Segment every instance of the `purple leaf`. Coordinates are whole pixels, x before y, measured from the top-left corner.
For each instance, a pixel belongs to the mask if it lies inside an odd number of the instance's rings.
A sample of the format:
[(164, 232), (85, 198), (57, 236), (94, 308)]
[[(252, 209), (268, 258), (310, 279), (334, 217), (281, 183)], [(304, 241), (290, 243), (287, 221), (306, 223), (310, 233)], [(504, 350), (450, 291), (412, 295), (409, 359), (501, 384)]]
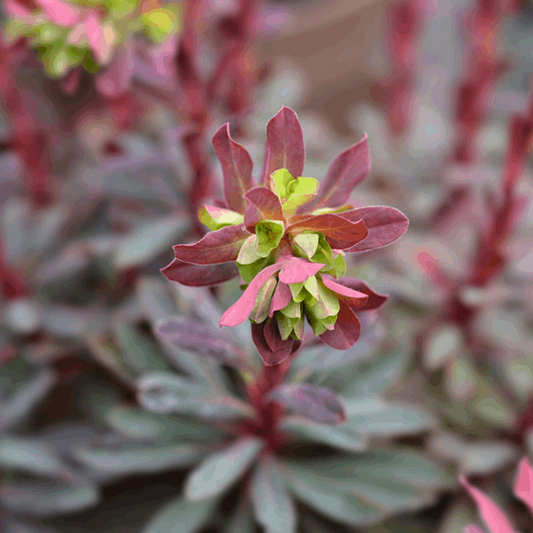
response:
[(519, 499), (527, 506), (533, 515), (533, 469), (528, 457), (524, 457), (519, 464), (514, 486), (514, 494)]
[(231, 262), (208, 266), (185, 263), (175, 258), (171, 263), (161, 270), (167, 279), (174, 281), (186, 286), (200, 287), (203, 286), (214, 286), (223, 283), (236, 277), (239, 275), (238, 269), (235, 263)]
[(338, 296), (339, 300), (347, 305), (351, 308), (361, 308), (368, 302), (368, 295), (336, 282), (330, 275), (322, 275), (322, 280), (325, 286), (332, 291)]
[(274, 312), (285, 308), (289, 304), (292, 299), (292, 294), (288, 285), (280, 281), (279, 280), (272, 298), (270, 307), (269, 312), (269, 317), (273, 317)]
[(279, 281), (288, 284), (305, 282), (310, 277), (318, 273), (318, 272), (325, 264), (311, 262), (305, 259), (296, 257), (293, 257), (283, 264), (279, 276)]
[(305, 231), (319, 232), (324, 234), (327, 241), (333, 249), (347, 249), (352, 247), (367, 237), (368, 231), (364, 223), (361, 219), (353, 221), (346, 218), (341, 215), (333, 214), (321, 214), (300, 221), (290, 225), (287, 229), (287, 232), (296, 235)]
[(269, 189), (265, 187), (257, 187), (248, 191), (244, 196), (247, 206), (244, 217), (244, 223), (248, 231), (252, 232), (259, 221), (264, 219), (284, 221), (282, 205), (277, 195)]
[[(279, 364), (286, 359), (300, 347), (301, 342), (297, 341), (290, 337), (286, 340), (282, 342), (276, 322), (268, 320), (260, 324), (252, 324), (251, 333), (252, 331), (252, 339), (263, 361), (266, 366), (271, 366)], [(280, 348), (275, 352), (266, 340), (267, 336), (272, 345)], [(268, 333), (265, 332), (268, 326)], [(279, 339), (275, 340), (276, 335)]]
[(182, 317), (168, 317), (159, 322), (155, 329), (155, 334), (160, 338), (179, 349), (183, 349), (201, 356), (208, 356), (213, 358), (218, 362), (222, 363), (227, 362), (233, 362), (237, 357), (236, 351), (231, 340), (219, 332), (215, 331), (210, 328), (203, 322), (195, 321)]
[(244, 242), (251, 234), (245, 229), (243, 224), (233, 226), (228, 226), (209, 233), (196, 243), (184, 245), (177, 245), (173, 247), (176, 259), (189, 263), (200, 265), (210, 265), (228, 262), (236, 260), (241, 247)]
[(255, 182), (252, 176), (253, 163), (249, 154), (245, 148), (231, 139), (229, 124), (226, 124), (219, 128), (213, 137), (212, 142), (214, 149), (222, 167), (224, 183), (224, 192), (227, 203), (231, 209), (240, 213), (244, 214), (246, 207), (244, 196), (246, 192), (255, 187)]
[(346, 414), (342, 401), (334, 392), (327, 388), (315, 385), (302, 383), (302, 384), (281, 385), (274, 389), (270, 395), (270, 399), (280, 403), (296, 414), (322, 424), (342, 424), (346, 419)]
[(79, 10), (68, 2), (64, 2), (61, 0), (39, 0), (37, 2), (51, 21), (61, 26), (71, 26), (77, 23), (80, 17), (80, 13)]
[(330, 165), (326, 178), (321, 186), (320, 191), (314, 203), (316, 207), (337, 207), (343, 205), (349, 198), (354, 188), (362, 182), (368, 174), (370, 169), (370, 162), (368, 142), (366, 133), (364, 134), (363, 139), (349, 148), (338, 154)]
[(239, 325), (247, 319), (252, 311), (255, 305), (259, 291), (266, 281), (281, 268), (281, 264), (277, 263), (264, 269), (253, 279), (237, 302), (224, 312), (220, 321), (220, 326), (234, 327)]
[(270, 176), (274, 171), (281, 169), (287, 169), (294, 178), (302, 176), (305, 162), (305, 148), (302, 127), (295, 112), (291, 109), (285, 106), (268, 122), (267, 129), (267, 138), (265, 150), (265, 161), (261, 183), (269, 184)]
[(388, 301), (388, 296), (376, 292), (369, 288), (367, 284), (362, 281), (352, 278), (342, 278), (337, 281), (338, 283), (356, 291), (358, 291), (367, 295), (368, 299), (364, 305), (358, 308), (358, 312), (378, 309), (384, 305)]
[(409, 221), (405, 215), (395, 208), (384, 206), (370, 206), (368, 207), (358, 208), (337, 215), (348, 220), (355, 221), (362, 219), (368, 230), (368, 236), (361, 242), (345, 250), (345, 252), (359, 252), (377, 249), (392, 243), (402, 236), (408, 228)]
[(361, 330), (360, 323), (355, 314), (348, 306), (341, 304), (335, 325), (333, 330), (328, 330), (319, 336), (325, 343), (334, 348), (340, 350), (346, 350), (352, 347), (359, 338)]

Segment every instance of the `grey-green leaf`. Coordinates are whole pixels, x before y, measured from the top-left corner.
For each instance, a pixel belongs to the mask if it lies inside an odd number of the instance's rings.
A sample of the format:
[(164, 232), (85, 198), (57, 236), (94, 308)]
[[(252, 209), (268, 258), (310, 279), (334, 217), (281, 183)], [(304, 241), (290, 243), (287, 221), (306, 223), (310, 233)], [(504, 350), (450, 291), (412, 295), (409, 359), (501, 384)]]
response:
[(292, 533), (296, 531), (297, 521), (296, 508), (291, 496), (287, 489), (279, 467), (272, 457), (269, 457), (259, 463), (253, 475), (251, 496), (256, 517), (258, 521), (265, 529), (265, 533)]
[(185, 490), (187, 498), (191, 501), (202, 501), (222, 493), (239, 479), (249, 468), (264, 445), (264, 441), (258, 438), (246, 437), (240, 439), (227, 448), (206, 458), (191, 474), (187, 480)]

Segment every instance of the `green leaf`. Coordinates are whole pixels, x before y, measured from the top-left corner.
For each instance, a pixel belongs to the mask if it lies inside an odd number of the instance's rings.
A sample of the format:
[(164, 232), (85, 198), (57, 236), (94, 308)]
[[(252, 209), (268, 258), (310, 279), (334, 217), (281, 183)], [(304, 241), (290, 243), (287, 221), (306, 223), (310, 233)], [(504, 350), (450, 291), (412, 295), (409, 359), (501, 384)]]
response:
[(172, 10), (164, 8), (158, 8), (145, 13), (142, 15), (142, 19), (145, 25), (147, 32), (154, 42), (161, 42), (168, 36), (178, 31), (179, 27), (178, 21), (176, 15)]
[(142, 533), (198, 533), (212, 518), (214, 510), (218, 503), (218, 499), (213, 499), (201, 502), (197, 502), (191, 503), (181, 496), (166, 504), (161, 510), (159, 510), (143, 529)]
[(306, 301), (305, 307), (308, 314), (319, 320), (320, 320), (337, 315), (340, 309), (340, 304), (338, 298), (331, 290), (327, 289), (320, 279), (317, 284), (318, 298), (314, 305), (309, 305)]
[(293, 299), (287, 306), (279, 311), (281, 313), (285, 316), (291, 318), (300, 318), (302, 315), (302, 306), (300, 303), (296, 303)]
[(297, 207), (304, 205), (312, 200), (317, 194), (319, 186), (319, 182), (315, 178), (299, 177), (290, 183), (289, 183), (288, 188), (289, 196), (283, 204), (282, 202), (283, 211), (287, 213), (293, 213)]
[(304, 287), (311, 296), (316, 300), (318, 300), (320, 296), (316, 276), (310, 276), (304, 283)]
[(256, 303), (249, 317), (252, 322), (261, 323), (268, 318), (271, 299), (277, 284), (276, 276), (272, 276), (264, 284), (259, 291), (256, 301)]
[(313, 256), (316, 252), (318, 247), (319, 241), (319, 235), (316, 233), (302, 233), (293, 237), (292, 241), (296, 248), (298, 252), (302, 254), (303, 257), (306, 257), (311, 260)]
[(135, 328), (130, 325), (124, 324), (117, 324), (115, 330), (123, 355), (129, 366), (139, 373), (155, 370), (167, 370), (168, 366), (163, 359), (156, 345), (148, 339), (140, 334)]
[(365, 435), (355, 427), (349, 421), (343, 424), (334, 426), (330, 425), (316, 423), (300, 417), (286, 417), (281, 423), (281, 428), (300, 440), (314, 442), (325, 444), (343, 451), (352, 452), (357, 452), (365, 449), (367, 445)]
[(20, 470), (37, 475), (43, 475), (58, 476), (65, 473), (65, 469), (58, 459), (53, 451), (46, 444), (35, 439), (7, 437), (0, 439), (0, 464), (4, 470)]
[(77, 459), (89, 467), (99, 472), (117, 474), (138, 474), (159, 472), (174, 468), (188, 466), (197, 462), (202, 452), (197, 446), (180, 444), (155, 447), (140, 444), (126, 445), (122, 444), (119, 449), (92, 449), (84, 447), (77, 448), (74, 452)]
[(270, 182), (272, 191), (280, 198), (280, 200), (286, 199), (289, 194), (288, 186), (291, 182), (295, 181), (293, 177), (287, 169), (279, 169), (272, 173)]
[(215, 231), (223, 227), (231, 225), (236, 225), (244, 222), (244, 216), (241, 214), (232, 210), (218, 207), (209, 206), (204, 204), (200, 207), (198, 215), (199, 216), (199, 220), (211, 230)]
[(235, 483), (249, 468), (264, 445), (264, 440), (257, 438), (246, 437), (240, 439), (229, 447), (208, 457), (191, 473), (186, 483), (185, 492), (188, 499), (195, 502), (205, 500), (221, 494)]
[(272, 250), (276, 249), (278, 246), (284, 233), (284, 226), (283, 222), (275, 220), (261, 220), (255, 225), (255, 230), (257, 238), (255, 248), (256, 254), (263, 258), (268, 256)]
[(287, 489), (279, 467), (273, 457), (269, 456), (264, 460), (260, 461), (255, 470), (252, 481), (251, 496), (257, 521), (265, 528), (265, 533), (291, 533), (296, 532), (297, 522), (297, 511), (291, 496)]
[(241, 265), (238, 261), (237, 264), (240, 276), (247, 285), (267, 266), (271, 263), (269, 255), (265, 258), (260, 258), (256, 261), (250, 264), (246, 265)]

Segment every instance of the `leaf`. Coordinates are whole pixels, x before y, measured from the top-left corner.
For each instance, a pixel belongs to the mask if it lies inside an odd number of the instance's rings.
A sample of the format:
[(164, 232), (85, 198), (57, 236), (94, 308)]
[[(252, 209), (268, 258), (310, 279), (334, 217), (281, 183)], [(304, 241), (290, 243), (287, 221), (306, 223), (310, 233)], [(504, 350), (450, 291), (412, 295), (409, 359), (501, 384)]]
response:
[(286, 417), (281, 423), (282, 430), (303, 440), (325, 444), (343, 451), (352, 452), (358, 452), (365, 449), (367, 445), (365, 435), (358, 429), (348, 422), (334, 426), (316, 423), (307, 419), (298, 417)]
[(136, 444), (132, 446), (123, 446), (119, 449), (93, 449), (81, 446), (74, 450), (75, 457), (89, 467), (99, 472), (123, 475), (143, 474), (161, 472), (169, 469), (188, 466), (195, 463), (201, 455), (200, 449), (196, 446), (183, 444), (177, 445), (158, 446), (158, 447)]
[(327, 288), (334, 292), (343, 303), (351, 308), (361, 308), (365, 306), (368, 300), (368, 295), (353, 289), (352, 289), (345, 284), (336, 282), (330, 275), (322, 275), (322, 281)]
[(247, 192), (244, 196), (247, 204), (246, 210), (244, 216), (244, 225), (249, 232), (254, 232), (255, 225), (260, 221), (266, 219), (284, 222), (285, 221), (280, 200), (276, 194), (266, 187), (257, 187)]
[(190, 475), (186, 482), (185, 489), (186, 498), (190, 501), (197, 502), (212, 498), (223, 493), (237, 481), (249, 468), (264, 445), (264, 440), (257, 438), (245, 437), (238, 440), (230, 446), (220, 452), (212, 454), (199, 465)]
[(265, 162), (261, 182), (269, 185), (271, 175), (275, 170), (286, 169), (295, 178), (302, 176), (305, 163), (305, 148), (302, 128), (295, 112), (290, 108), (283, 106), (279, 112), (267, 123), (267, 137), (265, 149)]
[(99, 500), (99, 492), (94, 486), (86, 484), (76, 485), (71, 485), (58, 481), (52, 483), (47, 480), (33, 480), (29, 482), (4, 482), (0, 494), (0, 500), (4, 506), (14, 511), (42, 517), (52, 516), (58, 514), (65, 514), (70, 512), (79, 511), (95, 506)]
[(264, 269), (253, 279), (237, 302), (224, 312), (220, 321), (220, 326), (233, 327), (243, 323), (248, 317), (252, 311), (256, 303), (257, 297), (261, 288), (271, 276), (281, 269), (281, 265), (279, 263), (269, 266)]
[(301, 233), (293, 237), (293, 244), (295, 245), (299, 252), (306, 256), (310, 261), (316, 252), (318, 247), (319, 241), (319, 235), (315, 233)]
[(163, 356), (159, 351), (157, 346), (147, 338), (141, 335), (135, 328), (130, 325), (124, 324), (117, 324), (115, 330), (124, 358), (129, 366), (139, 373), (155, 370), (164, 370), (168, 369), (168, 365), (164, 361)]
[(244, 196), (246, 192), (256, 186), (252, 176), (253, 163), (249, 154), (243, 146), (235, 142), (231, 137), (229, 123), (220, 127), (213, 137), (212, 142), (216, 154), (221, 164), (223, 174), (224, 186), (224, 195), (227, 203), (231, 209), (239, 213), (244, 214), (246, 207)]
[(78, 9), (69, 3), (61, 0), (39, 0), (38, 4), (43, 10), (49, 19), (60, 26), (71, 26), (77, 23), (80, 16)]
[(321, 187), (315, 203), (315, 207), (339, 207), (346, 203), (349, 199), (353, 189), (365, 179), (370, 170), (370, 161), (368, 141), (366, 133), (365, 133), (362, 140), (343, 151), (336, 156), (329, 167), (327, 175)]
[(254, 307), (250, 315), (250, 320), (256, 323), (262, 323), (268, 318), (271, 301), (274, 291), (278, 283), (274, 275), (267, 280), (260, 290)]
[(211, 499), (206, 501), (191, 503), (181, 496), (167, 504), (153, 516), (143, 529), (143, 533), (198, 533), (204, 525), (211, 521), (215, 508), (218, 503), (218, 499)]
[(252, 509), (250, 504), (247, 500), (241, 501), (241, 503), (229, 522), (225, 525), (224, 532), (227, 533), (256, 533), (256, 526)]
[(533, 469), (528, 457), (524, 457), (520, 462), (518, 467), (514, 485), (514, 494), (519, 499), (528, 507), (531, 513), (533, 513)]
[(289, 385), (281, 385), (277, 387), (270, 393), (269, 398), (274, 401), (281, 403), (283, 406), (297, 414), (319, 423), (326, 424), (340, 424), (346, 420), (346, 414), (344, 405), (342, 401), (334, 392), (327, 388), (309, 384), (291, 384)]
[(169, 317), (157, 323), (155, 330), (156, 335), (178, 349), (183, 349), (201, 357), (207, 356), (219, 363), (234, 363), (238, 360), (238, 356), (231, 340), (225, 335), (210, 328), (202, 322), (192, 320), (179, 316)]
[(367, 302), (362, 306), (358, 308), (359, 312), (363, 311), (380, 309), (387, 301), (389, 296), (374, 292), (367, 284), (360, 280), (352, 278), (341, 278), (336, 281), (342, 285), (356, 291), (366, 294), (368, 298)]
[(176, 259), (188, 263), (200, 265), (210, 265), (224, 263), (236, 260), (240, 249), (244, 242), (249, 236), (249, 232), (245, 229), (243, 223), (235, 226), (228, 226), (207, 234), (197, 243), (184, 245), (177, 245), (173, 247)]
[(0, 440), (0, 465), (7, 470), (21, 470), (35, 475), (50, 476), (56, 476), (65, 475), (65, 467), (61, 464), (53, 450), (43, 442), (39, 442), (37, 439), (8, 437), (5, 437)]
[[(277, 365), (282, 362), (299, 348), (300, 344), (290, 337), (284, 341), (281, 337), (276, 320), (268, 320), (260, 324), (252, 324), (251, 329), (253, 342), (263, 362), (267, 366)], [(265, 336), (265, 329), (267, 332)]]
[(207, 266), (185, 263), (175, 258), (171, 263), (161, 270), (163, 274), (168, 280), (177, 282), (183, 285), (195, 287), (211, 286), (215, 286), (230, 280), (238, 276), (239, 272), (235, 263), (231, 262)]
[(317, 274), (324, 264), (320, 263), (315, 263), (299, 257), (293, 257), (285, 262), (281, 268), (279, 276), (279, 280), (285, 284), (300, 283), (305, 282), (308, 278)]
[(361, 328), (359, 320), (351, 308), (343, 304), (340, 308), (333, 330), (327, 330), (319, 336), (325, 343), (334, 348), (340, 350), (346, 350), (352, 347), (359, 338), (360, 336)]
[(329, 245), (334, 249), (342, 249), (348, 251), (353, 251), (352, 248), (365, 239), (369, 233), (363, 220), (348, 219), (342, 214), (324, 214), (316, 215), (290, 225), (287, 229), (287, 233), (295, 235), (308, 231), (322, 233), (325, 237)]
[(253, 476), (251, 487), (251, 497), (256, 517), (260, 525), (264, 527), (266, 533), (295, 533), (297, 525), (297, 511), (291, 496), (286, 487), (280, 470), (274, 459), (270, 456), (258, 462)]
[(395, 208), (383, 206), (370, 206), (368, 207), (358, 208), (336, 215), (351, 221), (357, 221), (362, 219), (368, 231), (368, 236), (361, 242), (344, 251), (348, 253), (355, 252), (361, 252), (376, 249), (391, 244), (402, 236), (407, 230), (409, 222), (406, 216)]
[(240, 213), (223, 208), (204, 204), (199, 208), (198, 215), (199, 220), (212, 231), (215, 231), (227, 226), (240, 224), (244, 222), (244, 217)]
[(482, 492), (470, 485), (464, 476), (460, 476), (460, 480), (462, 485), (468, 492), (477, 505), (482, 519), (484, 523), (490, 531), (505, 533), (517, 533), (515, 529), (514, 529), (506, 515), (496, 503)]
[(269, 310), (269, 317), (273, 318), (274, 312), (285, 308), (291, 303), (292, 299), (292, 294), (288, 285), (280, 281), (278, 281), (277, 285), (272, 298)]

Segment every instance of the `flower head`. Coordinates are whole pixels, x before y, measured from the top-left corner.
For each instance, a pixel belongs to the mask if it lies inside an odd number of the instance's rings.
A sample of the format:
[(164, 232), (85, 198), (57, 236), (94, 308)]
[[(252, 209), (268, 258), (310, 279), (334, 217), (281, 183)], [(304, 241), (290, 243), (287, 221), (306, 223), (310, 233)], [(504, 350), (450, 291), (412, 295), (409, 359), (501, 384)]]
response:
[(341, 153), (334, 160), (321, 188), (317, 179), (303, 176), (305, 153), (302, 130), (295, 111), (285, 107), (268, 123), (265, 162), (260, 183), (256, 184), (252, 176), (252, 161), (246, 149), (231, 139), (227, 123), (219, 129), (212, 140), (223, 170), (225, 201), (199, 207), (199, 218), (212, 232), (195, 244), (174, 246), (175, 260), (162, 271), (170, 280), (193, 286), (218, 284), (240, 275), (244, 283), (242, 297), (223, 314), (219, 325), (233, 327), (250, 318), (254, 342), (266, 364), (278, 364), (296, 349), (303, 337), (305, 321), (309, 322), (315, 335), (334, 348), (347, 349), (357, 341), (361, 327), (353, 310), (375, 309), (384, 303), (386, 297), (376, 294), (360, 281), (342, 278), (346, 272), (345, 254), (370, 250), (390, 244), (406, 231), (409, 222), (401, 212), (391, 207), (375, 206), (355, 209), (347, 203), (352, 191), (368, 174), (370, 166), (367, 137)]

